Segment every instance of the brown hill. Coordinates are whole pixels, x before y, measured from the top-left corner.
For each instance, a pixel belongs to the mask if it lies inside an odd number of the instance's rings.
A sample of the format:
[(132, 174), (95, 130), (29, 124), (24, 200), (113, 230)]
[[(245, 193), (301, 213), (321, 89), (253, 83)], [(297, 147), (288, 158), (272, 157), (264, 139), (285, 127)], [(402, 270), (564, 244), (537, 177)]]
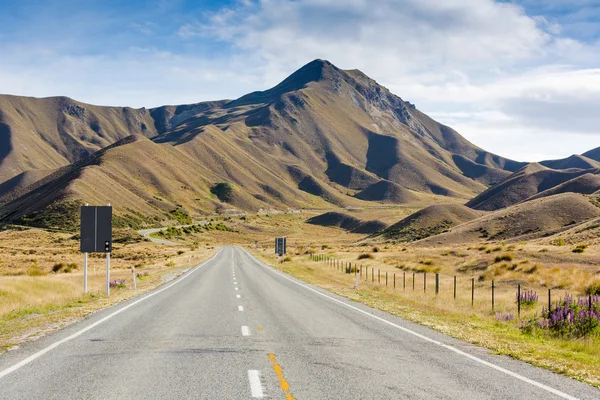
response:
[(52, 170), (29, 170), (18, 175), (0, 184), (0, 205), (5, 203), (22, 195), (25, 194), (30, 186), (46, 177), (52, 173)]
[(103, 107), (83, 103), (64, 97), (36, 98), (7, 95), (0, 95), (0, 183), (26, 171), (54, 169), (76, 162), (105, 147), (131, 135), (142, 135), (148, 137), (154, 137), (179, 124), (190, 116), (200, 111), (221, 105), (225, 102), (211, 102), (179, 106), (166, 106), (155, 109), (135, 109), (127, 107)]
[(598, 147), (582, 154), (584, 156), (590, 159), (600, 162), (600, 147)]
[(414, 241), (442, 233), (453, 227), (480, 217), (483, 213), (471, 209), (463, 205), (457, 204), (441, 204), (428, 207), (421, 210), (392, 225), (380, 233), (380, 236), (388, 240), (394, 240), (402, 242)]
[(515, 173), (502, 182), (488, 189), (469, 201), (466, 205), (474, 209), (480, 210), (491, 211), (496, 210), (514, 205), (533, 197), (539, 193), (557, 186), (587, 173), (587, 171), (578, 169), (560, 170), (549, 169), (539, 164), (533, 164), (525, 167)]
[(551, 169), (568, 169), (572, 168), (585, 169), (600, 168), (600, 162), (594, 160), (583, 155), (573, 155), (569, 157), (564, 159), (543, 161), (539, 163)]
[(589, 170), (592, 172), (586, 173), (568, 181), (546, 190), (530, 198), (529, 200), (544, 197), (551, 196), (557, 194), (570, 192), (584, 194), (592, 194), (600, 189), (600, 170)]
[(382, 180), (369, 186), (365, 189), (355, 195), (356, 198), (369, 201), (376, 201), (386, 203), (393, 203), (400, 204), (414, 202), (418, 201), (420, 197), (399, 185), (389, 181)]
[[(161, 107), (152, 110), (91, 106), (65, 98), (37, 99), (2, 96), (0, 107), (6, 135), (0, 134), (10, 145), (0, 165), (4, 177), (9, 178), (31, 168), (55, 168), (75, 161), (74, 169), (81, 172), (62, 175), (55, 187), (73, 187), (67, 176), (79, 183), (117, 177), (121, 180), (131, 168), (130, 163), (148, 176), (161, 177), (156, 165), (165, 164), (150, 153), (157, 148), (168, 159), (178, 159), (165, 165), (168, 177), (175, 173), (174, 166), (197, 171), (193, 174), (195, 197), (204, 199), (207, 183), (230, 182), (237, 188), (234, 206), (241, 208), (368, 205), (369, 201), (392, 202), (409, 202), (419, 199), (419, 194), (433, 194), (467, 199), (486, 189), (486, 185), (519, 168), (524, 164), (502, 158), (476, 147), (450, 128), (436, 122), (359, 71), (342, 71), (326, 61), (314, 60), (272, 89), (247, 95), (236, 100)], [(125, 155), (115, 158), (106, 154), (94, 158), (98, 171), (83, 173), (81, 169), (92, 151), (126, 137), (132, 133), (149, 137), (159, 146), (152, 147), (152, 142), (140, 140), (127, 144), (127, 150), (138, 157), (134, 160)], [(111, 198), (116, 207), (150, 211), (147, 204), (136, 204), (131, 198), (124, 204), (118, 203), (120, 186), (101, 183), (105, 190), (103, 197)], [(209, 201), (190, 203), (188, 197), (173, 193), (171, 204), (190, 204), (190, 209), (210, 212), (225, 206)], [(148, 179), (140, 183), (145, 191), (163, 193), (168, 186), (164, 180)], [(74, 196), (80, 194), (94, 198), (89, 189), (71, 191)], [(192, 178), (191, 172), (180, 171), (176, 173)], [(150, 200), (140, 193), (136, 198)], [(115, 148), (111, 155), (122, 151)]]
[(343, 213), (335, 212), (329, 212), (310, 218), (306, 222), (310, 224), (331, 227), (339, 227), (352, 233), (367, 234), (372, 234), (381, 230), (385, 229), (388, 225), (381, 221), (377, 220), (364, 221), (355, 217)]
[(581, 194), (569, 193), (563, 193), (521, 203), (483, 216), (452, 229), (448, 232), (421, 240), (417, 244), (422, 246), (455, 244), (497, 240), (527, 240), (558, 233), (594, 218), (600, 217), (600, 208), (594, 205), (589, 198)]

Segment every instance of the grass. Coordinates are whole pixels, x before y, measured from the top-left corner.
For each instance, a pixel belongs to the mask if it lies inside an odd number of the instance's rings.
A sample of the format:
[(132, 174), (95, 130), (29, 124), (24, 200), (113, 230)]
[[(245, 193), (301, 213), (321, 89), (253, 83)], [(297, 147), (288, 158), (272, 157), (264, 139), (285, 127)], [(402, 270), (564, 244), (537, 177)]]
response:
[[(186, 246), (157, 246), (142, 240), (128, 240), (114, 245), (111, 266), (111, 280), (126, 280), (126, 287), (112, 292), (110, 299), (104, 296), (105, 275), (103, 254), (90, 254), (88, 273), (89, 294), (84, 296), (82, 292), (83, 272), (81, 266), (82, 257), (78, 250), (78, 241), (70, 234), (31, 229), (23, 230), (7, 230), (0, 232), (0, 352), (26, 341), (56, 330), (95, 311), (144, 292), (183, 272), (188, 266), (191, 255), (195, 262), (205, 258), (215, 250), (210, 246), (197, 247), (193, 252)], [(131, 265), (136, 265), (139, 276), (136, 292), (131, 288)], [(121, 232), (116, 232), (116, 237), (127, 237)], [(170, 259), (170, 268), (164, 264)], [(177, 254), (184, 249), (185, 253)]]
[[(445, 291), (436, 296), (432, 292), (424, 293), (420, 285), (420, 290), (412, 291), (412, 282), (408, 282), (407, 291), (384, 287), (361, 280), (360, 290), (351, 290), (355, 278), (302, 258), (276, 267), (298, 278), (353, 300), (427, 326), (460, 339), (488, 348), (494, 352), (522, 360), (600, 387), (600, 338), (589, 338), (577, 340), (565, 340), (547, 335), (533, 334), (529, 335), (522, 332), (518, 321), (499, 321), (491, 310), (488, 299), (482, 297), (481, 287), (477, 288), (478, 297), (473, 308), (470, 303), (470, 296), (462, 296), (455, 301), (447, 285)], [(514, 308), (514, 294), (511, 289), (503, 292), (500, 288), (496, 311), (506, 313)], [(524, 319), (534, 314), (536, 310), (535, 305), (532, 309), (523, 311), (522, 318)], [(255, 255), (272, 264), (271, 258), (256, 250)]]

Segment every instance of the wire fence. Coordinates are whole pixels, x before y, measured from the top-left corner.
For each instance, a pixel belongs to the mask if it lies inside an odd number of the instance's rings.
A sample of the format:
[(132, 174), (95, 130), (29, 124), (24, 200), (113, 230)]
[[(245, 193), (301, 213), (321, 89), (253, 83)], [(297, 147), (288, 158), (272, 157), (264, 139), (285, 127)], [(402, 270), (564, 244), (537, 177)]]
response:
[(352, 275), (353, 281), (379, 290), (387, 290), (402, 293), (408, 296), (413, 296), (416, 301), (425, 301), (438, 300), (439, 306), (451, 309), (470, 306), (470, 309), (495, 314), (497, 319), (504, 320), (531, 318), (538, 316), (546, 316), (551, 319), (554, 311), (559, 311), (567, 304), (584, 304), (588, 310), (588, 317), (599, 319), (600, 300), (597, 296), (587, 295), (576, 300), (567, 290), (555, 288), (536, 289), (524, 282), (514, 281), (483, 281), (478, 278), (427, 272), (407, 271), (391, 272), (353, 262), (340, 260), (324, 254), (309, 253), (310, 261), (318, 262), (344, 274)]

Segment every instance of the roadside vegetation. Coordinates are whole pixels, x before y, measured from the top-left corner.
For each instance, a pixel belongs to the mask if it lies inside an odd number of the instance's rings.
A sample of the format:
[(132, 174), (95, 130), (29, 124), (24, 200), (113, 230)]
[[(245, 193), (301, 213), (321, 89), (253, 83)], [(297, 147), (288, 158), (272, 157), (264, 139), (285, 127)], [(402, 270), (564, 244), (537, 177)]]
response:
[[(109, 299), (104, 295), (105, 283), (105, 255), (101, 253), (89, 254), (88, 273), (89, 294), (84, 295), (82, 285), (83, 274), (82, 265), (83, 256), (79, 252), (78, 235), (35, 229), (5, 229), (0, 232), (0, 352), (56, 330), (100, 309), (152, 289), (184, 272), (190, 265), (196, 265), (215, 251), (214, 246), (157, 246), (143, 239), (135, 232), (116, 230), (111, 261), (111, 286), (114, 290)], [(133, 290), (131, 276), (131, 266), (135, 266), (137, 280), (137, 290)]]
[[(471, 305), (471, 288), (473, 272), (458, 273), (457, 298), (453, 297), (453, 276), (445, 276), (441, 279), (440, 292), (435, 295), (435, 277), (429, 274), (426, 292), (423, 277), (427, 268), (414, 268), (401, 272), (392, 272), (386, 264), (378, 260), (363, 259), (362, 274), (358, 290), (353, 290), (355, 265), (360, 265), (355, 254), (329, 251), (327, 256), (343, 260), (340, 269), (318, 262), (311, 261), (309, 255), (294, 258), (291, 262), (280, 264), (276, 267), (301, 279), (353, 300), (427, 326), (460, 339), (486, 347), (497, 353), (507, 355), (564, 374), (600, 387), (600, 329), (598, 325), (600, 305), (598, 296), (592, 297), (591, 313), (586, 295), (572, 296), (568, 294), (571, 290), (554, 290), (553, 307), (548, 311), (547, 301), (541, 299), (539, 286), (523, 281), (533, 288), (521, 292), (521, 316), (517, 315), (517, 291), (510, 282), (499, 282), (495, 290), (495, 309), (491, 307), (491, 282), (475, 280), (475, 298)], [(267, 262), (274, 264), (269, 252), (259, 250), (254, 253)], [(392, 287), (394, 275), (396, 288)]]

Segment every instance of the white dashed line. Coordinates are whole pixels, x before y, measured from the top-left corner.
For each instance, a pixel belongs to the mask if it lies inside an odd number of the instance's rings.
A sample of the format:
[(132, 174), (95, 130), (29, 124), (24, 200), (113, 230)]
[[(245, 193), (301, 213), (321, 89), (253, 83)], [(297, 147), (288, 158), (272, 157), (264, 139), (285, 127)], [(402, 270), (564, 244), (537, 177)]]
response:
[(236, 298), (240, 298), (242, 297), (238, 294), (237, 296), (236, 294)]
[(241, 327), (242, 335), (245, 336), (250, 336), (250, 331), (248, 327), (249, 326), (243, 326)]
[(251, 393), (253, 398), (262, 398), (264, 397), (262, 385), (260, 377), (260, 372), (257, 370), (248, 370), (248, 378), (250, 383)]
[(236, 286), (235, 290), (239, 290), (238, 286), (237, 288)]
[(244, 311), (243, 306), (239, 305), (241, 306), (238, 306), (238, 311), (243, 312)]

